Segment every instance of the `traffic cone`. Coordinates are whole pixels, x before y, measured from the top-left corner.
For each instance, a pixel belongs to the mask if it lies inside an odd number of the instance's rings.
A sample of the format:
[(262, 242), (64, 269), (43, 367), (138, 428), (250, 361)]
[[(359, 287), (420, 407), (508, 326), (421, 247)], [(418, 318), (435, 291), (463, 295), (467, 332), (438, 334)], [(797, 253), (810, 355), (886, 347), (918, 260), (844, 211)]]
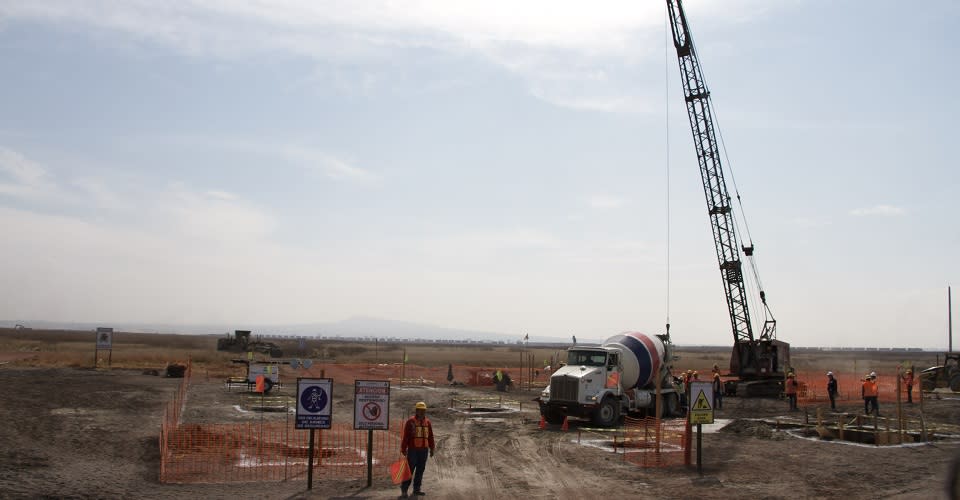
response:
[(546, 428), (546, 423), (545, 419), (543, 415), (541, 415), (541, 418), (538, 425), (539, 429), (541, 429), (541, 430)]
[(563, 422), (561, 429), (561, 430), (565, 432), (568, 431), (569, 426), (568, 423), (568, 418), (569, 417), (565, 416)]

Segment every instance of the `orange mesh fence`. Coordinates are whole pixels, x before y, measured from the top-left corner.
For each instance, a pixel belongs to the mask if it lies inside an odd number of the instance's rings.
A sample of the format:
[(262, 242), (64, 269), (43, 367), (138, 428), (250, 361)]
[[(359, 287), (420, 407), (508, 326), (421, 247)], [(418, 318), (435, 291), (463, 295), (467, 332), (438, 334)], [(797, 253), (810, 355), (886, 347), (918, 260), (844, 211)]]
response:
[(622, 439), (615, 441), (614, 447), (618, 445), (625, 461), (644, 468), (677, 466), (685, 464), (686, 428), (685, 420), (681, 419), (666, 420), (651, 418), (640, 418), (624, 417), (624, 423)]
[[(827, 384), (828, 378), (825, 371), (796, 371), (799, 385), (798, 396), (798, 401), (809, 403), (818, 403), (829, 402), (827, 391)], [(842, 402), (862, 402), (861, 386), (867, 373), (858, 373), (833, 371), (838, 383), (838, 392), (837, 401)], [(878, 398), (879, 402), (895, 402), (897, 398), (897, 372), (885, 373), (877, 372)], [(907, 400), (906, 383), (900, 382), (900, 395), (902, 402)], [(912, 394), (915, 399), (919, 397), (920, 388), (919, 383), (915, 381)]]
[[(166, 428), (161, 460), (161, 483), (204, 483), (280, 481), (307, 477), (310, 430), (295, 429), (292, 423), (268, 423), (217, 424), (186, 424), (173, 429)], [(314, 455), (314, 475), (318, 477), (341, 478), (365, 478), (367, 471), (368, 430), (353, 430), (352, 424), (334, 423), (329, 430), (315, 430)], [(373, 475), (386, 477), (389, 473), (389, 464), (397, 458), (400, 445), (399, 431), (372, 431)], [(391, 424), (391, 429), (400, 429), (402, 424), (398, 421)]]
[[(186, 397), (192, 373), (192, 362), (188, 360), (181, 383), (172, 400), (168, 402), (164, 408), (162, 417), (159, 444), (162, 456), (167, 447), (170, 430), (176, 429), (179, 424), (182, 411), (186, 401)], [(165, 464), (161, 458), (161, 478), (164, 474)]]
[[(334, 379), (337, 383), (353, 384), (356, 379), (365, 380), (369, 379), (390, 380), (392, 385), (446, 385), (453, 383), (475, 386), (493, 386), (493, 377), (498, 368), (490, 367), (459, 365), (452, 366), (453, 381), (448, 380), (449, 371), (447, 366), (428, 367), (410, 364), (392, 363), (315, 363), (308, 369), (301, 368), (295, 369), (288, 366), (281, 367), (281, 375), (288, 381), (297, 377), (325, 377)], [(546, 386), (549, 382), (549, 373), (538, 368), (534, 370), (533, 384)], [(512, 368), (504, 371), (510, 376), (512, 382), (518, 385), (521, 381), (521, 369)], [(525, 388), (530, 380), (525, 368), (522, 379)]]

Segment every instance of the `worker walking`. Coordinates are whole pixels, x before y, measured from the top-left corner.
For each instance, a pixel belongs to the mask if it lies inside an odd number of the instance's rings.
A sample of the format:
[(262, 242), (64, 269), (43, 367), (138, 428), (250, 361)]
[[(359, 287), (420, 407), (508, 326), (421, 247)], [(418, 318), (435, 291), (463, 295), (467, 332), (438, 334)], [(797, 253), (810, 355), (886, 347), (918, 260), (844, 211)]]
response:
[(785, 384), (785, 393), (789, 401), (789, 410), (793, 411), (797, 410), (797, 393), (798, 385), (794, 373), (789, 372)]
[(412, 481), (413, 487), (413, 495), (420, 496), (425, 495), (421, 488), (423, 476), (428, 457), (434, 457), (435, 441), (431, 422), (426, 416), (426, 405), (423, 401), (415, 404), (415, 414), (406, 420), (402, 430), (401, 441), (401, 454), (406, 456), (412, 474), (411, 478), (401, 483), (401, 498), (408, 498), (408, 490)]
[(827, 386), (827, 392), (829, 397), (832, 411), (836, 409), (836, 397), (838, 393), (838, 382), (834, 375), (832, 371), (828, 371), (827, 374), (828, 379)]
[(874, 411), (876, 416), (880, 416), (878, 402), (878, 395), (877, 376), (875, 372), (871, 372), (864, 381), (862, 387), (862, 396), (864, 400), (865, 408), (865, 414), (869, 415), (872, 409)]
[(907, 403), (912, 405), (912, 392), (914, 381), (913, 375), (911, 369), (907, 369), (902, 378), (904, 382), (906, 387), (907, 397)]

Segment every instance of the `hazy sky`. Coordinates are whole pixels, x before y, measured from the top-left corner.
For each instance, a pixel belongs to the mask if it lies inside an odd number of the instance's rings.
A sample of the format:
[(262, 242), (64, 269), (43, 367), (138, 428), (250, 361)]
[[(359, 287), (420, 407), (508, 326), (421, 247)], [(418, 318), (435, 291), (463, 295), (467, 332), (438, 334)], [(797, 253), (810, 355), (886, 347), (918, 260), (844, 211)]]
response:
[[(280, 324), (335, 321), (359, 315), (502, 333), (601, 339), (627, 329), (661, 334), (668, 317), (675, 343), (730, 345), (732, 334), (663, 1), (268, 1), (0, 1), (0, 229), (0, 319), (105, 322)], [(782, 339), (800, 346), (947, 347), (947, 286), (960, 284), (957, 141), (960, 3), (954, 1), (690, 0), (685, 5), (729, 156), (728, 188), (739, 187), (766, 294)]]

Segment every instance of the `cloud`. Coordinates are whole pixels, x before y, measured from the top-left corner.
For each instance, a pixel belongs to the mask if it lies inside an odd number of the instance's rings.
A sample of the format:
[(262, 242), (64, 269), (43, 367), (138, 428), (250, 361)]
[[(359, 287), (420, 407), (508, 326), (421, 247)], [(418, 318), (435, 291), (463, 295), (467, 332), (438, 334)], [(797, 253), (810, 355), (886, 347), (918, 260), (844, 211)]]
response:
[(0, 194), (3, 194), (26, 200), (35, 200), (49, 197), (55, 194), (56, 189), (47, 170), (38, 164), (29, 160), (19, 153), (6, 148), (0, 147), (0, 174), (4, 174), (0, 180)]
[[(645, 96), (635, 80), (644, 75), (643, 64), (656, 64), (658, 76), (663, 46), (665, 9), (661, 3), (612, 0), (599, 7), (585, 2), (538, 0), (519, 2), (504, 0), (419, 1), (277, 0), (270, 2), (241, 2), (222, 0), (164, 2), (145, 0), (118, 2), (108, 0), (41, 0), (15, 3), (4, 7), (7, 20), (42, 20), (77, 30), (89, 29), (121, 35), (112, 42), (127, 47), (146, 42), (170, 47), (193, 57), (210, 57), (231, 60), (286, 54), (350, 68), (366, 62), (384, 72), (403, 50), (433, 51), (457, 57), (474, 57), (505, 69), (522, 79), (530, 95), (557, 106), (605, 112), (641, 112), (655, 108), (660, 97)], [(697, 3), (698, 14), (715, 22), (742, 22), (765, 11), (753, 0), (719, 2), (705, 0)], [(386, 82), (371, 71), (334, 71), (337, 88), (367, 91)], [(343, 83), (344, 77), (357, 82)]]
[(872, 207), (858, 208), (853, 209), (849, 213), (854, 216), (898, 216), (902, 215), (906, 212), (903, 208), (889, 205), (877, 205)]

